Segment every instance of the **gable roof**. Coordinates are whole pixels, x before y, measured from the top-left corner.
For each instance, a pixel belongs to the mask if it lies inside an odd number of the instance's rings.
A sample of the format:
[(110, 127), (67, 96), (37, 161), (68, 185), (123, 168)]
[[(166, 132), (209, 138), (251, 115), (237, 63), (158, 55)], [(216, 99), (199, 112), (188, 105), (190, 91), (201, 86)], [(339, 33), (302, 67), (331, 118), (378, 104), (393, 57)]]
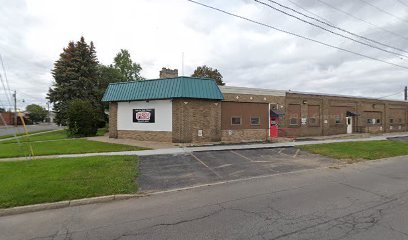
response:
[(169, 78), (127, 82), (111, 83), (108, 87), (102, 99), (103, 102), (113, 102), (126, 101), (163, 99), (184, 98), (206, 99), (217, 100), (223, 100), (224, 98), (220, 90), (215, 81), (211, 79), (187, 77), (177, 77), (175, 78)]

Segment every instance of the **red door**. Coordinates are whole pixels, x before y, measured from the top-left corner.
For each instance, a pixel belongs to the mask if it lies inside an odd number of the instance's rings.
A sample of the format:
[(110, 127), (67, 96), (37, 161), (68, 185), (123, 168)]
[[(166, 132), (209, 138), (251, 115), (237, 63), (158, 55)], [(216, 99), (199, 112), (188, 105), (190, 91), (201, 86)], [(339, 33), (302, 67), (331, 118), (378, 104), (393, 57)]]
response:
[(271, 116), (270, 121), (270, 137), (273, 138), (277, 138), (278, 136), (278, 117), (274, 116)]

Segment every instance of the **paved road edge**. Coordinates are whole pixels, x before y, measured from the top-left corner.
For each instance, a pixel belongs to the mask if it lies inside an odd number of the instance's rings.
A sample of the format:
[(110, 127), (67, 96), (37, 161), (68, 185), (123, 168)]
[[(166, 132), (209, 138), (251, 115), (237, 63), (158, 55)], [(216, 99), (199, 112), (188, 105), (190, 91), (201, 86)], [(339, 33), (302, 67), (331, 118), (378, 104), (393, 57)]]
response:
[(49, 203), (36, 204), (32, 205), (21, 206), (9, 208), (0, 209), (0, 217), (21, 214), (25, 213), (41, 211), (46, 210), (55, 209), (85, 205), (99, 203), (108, 202), (116, 200), (123, 200), (148, 196), (150, 194), (143, 194), (122, 194), (103, 196), (88, 198), (69, 200), (62, 201)]

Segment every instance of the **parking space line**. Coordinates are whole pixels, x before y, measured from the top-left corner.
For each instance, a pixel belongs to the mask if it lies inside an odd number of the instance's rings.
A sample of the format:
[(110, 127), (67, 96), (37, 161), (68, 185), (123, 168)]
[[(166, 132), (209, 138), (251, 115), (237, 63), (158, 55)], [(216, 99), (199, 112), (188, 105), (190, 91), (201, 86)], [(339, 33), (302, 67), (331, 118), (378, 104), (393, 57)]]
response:
[(231, 164), (223, 164), (225, 165), (221, 165), (214, 168), (215, 169), (227, 167), (233, 165)]
[(221, 176), (206, 164), (202, 161), (196, 156), (191, 152), (190, 154), (193, 158), (199, 162), (207, 168), (217, 176), (220, 178), (222, 178), (222, 176)]
[(300, 149), (297, 149), (297, 150), (293, 157), (296, 158), (298, 154), (300, 151)]
[(230, 152), (243, 158), (252, 162), (255, 162), (253, 160), (241, 154), (231, 150)]
[(262, 161), (255, 161), (241, 154), (234, 151), (230, 151), (230, 152), (235, 154), (254, 163), (266, 163), (271, 161), (264, 161), (266, 160)]

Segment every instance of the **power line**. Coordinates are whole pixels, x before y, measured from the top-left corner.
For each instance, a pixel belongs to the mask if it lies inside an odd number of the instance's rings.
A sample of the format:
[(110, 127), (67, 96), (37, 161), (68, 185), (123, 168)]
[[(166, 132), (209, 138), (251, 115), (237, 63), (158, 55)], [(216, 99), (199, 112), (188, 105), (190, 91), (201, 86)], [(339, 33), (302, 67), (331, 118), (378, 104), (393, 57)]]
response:
[(395, 0), (397, 1), (401, 4), (405, 6), (406, 7), (408, 7), (408, 4), (400, 0)]
[(383, 31), (408, 41), (408, 38), (403, 35), (400, 34), (392, 31), (390, 31), (371, 22), (351, 14), (343, 10), (332, 5), (321, 0), (315, 0), (326, 6), (344, 14), (350, 17), (363, 22), (374, 27), (379, 29)]
[(402, 52), (408, 53), (408, 51), (404, 50), (400, 48), (394, 47), (390, 45), (382, 43), (372, 39), (359, 35), (342, 28), (336, 26), (330, 23), (322, 21), (318, 19), (307, 15), (294, 9), (282, 4), (272, 0), (268, 0), (268, 1), (277, 5), (283, 8), (287, 9), (296, 13), (303, 16), (316, 21), (325, 25), (336, 29), (362, 39), (381, 45), (385, 47), (391, 48)]
[(401, 90), (393, 94), (381, 97), (377, 98), (377, 99), (381, 99), (393, 96), (397, 95), (402, 93)]
[(384, 10), (381, 8), (380, 8), (373, 4), (364, 0), (359, 0), (359, 1), (364, 3), (372, 7), (373, 8), (377, 9), (378, 11), (382, 12), (387, 15), (391, 16), (401, 21), (403, 21), (407, 23), (408, 23), (408, 21), (407, 21), (404, 19), (389, 12)]
[(286, 0), (295, 6), (312, 15), (316, 17), (326, 21), (326, 22), (331, 23), (330, 20), (329, 20), (314, 13), (301, 6), (301, 5), (293, 1), (289, 0)]
[(271, 5), (264, 2), (257, 0), (253, 0), (258, 3), (259, 3), (268, 7), (284, 14), (291, 17), (308, 24), (321, 29), (325, 31), (344, 38), (358, 43), (381, 51), (399, 56), (406, 58), (408, 58), (408, 56), (392, 51), (364, 42), (355, 39), (339, 33), (333, 31), (323, 27), (319, 25), (308, 21), (289, 13), (282, 10), (274, 7)]
[(8, 89), (10, 93), (11, 91), (11, 89), (10, 88), (8, 79), (4, 64), (4, 63), (1, 53), (0, 55), (0, 59), (2, 67), (6, 82), (7, 89)]
[(222, 13), (251, 22), (268, 28), (294, 36), (320, 44), (329, 47), (346, 52), (359, 56), (367, 58), (376, 61), (384, 63), (405, 69), (408, 69), (408, 67), (403, 66), (401, 65), (386, 61), (373, 57), (359, 53), (343, 48), (332, 45), (324, 42), (307, 37), (304, 36), (299, 34), (293, 33), (292, 32), (277, 28), (267, 24), (254, 20), (232, 13), (226, 11), (221, 9), (204, 4), (193, 0), (185, 0), (190, 2), (210, 9), (215, 10)]

